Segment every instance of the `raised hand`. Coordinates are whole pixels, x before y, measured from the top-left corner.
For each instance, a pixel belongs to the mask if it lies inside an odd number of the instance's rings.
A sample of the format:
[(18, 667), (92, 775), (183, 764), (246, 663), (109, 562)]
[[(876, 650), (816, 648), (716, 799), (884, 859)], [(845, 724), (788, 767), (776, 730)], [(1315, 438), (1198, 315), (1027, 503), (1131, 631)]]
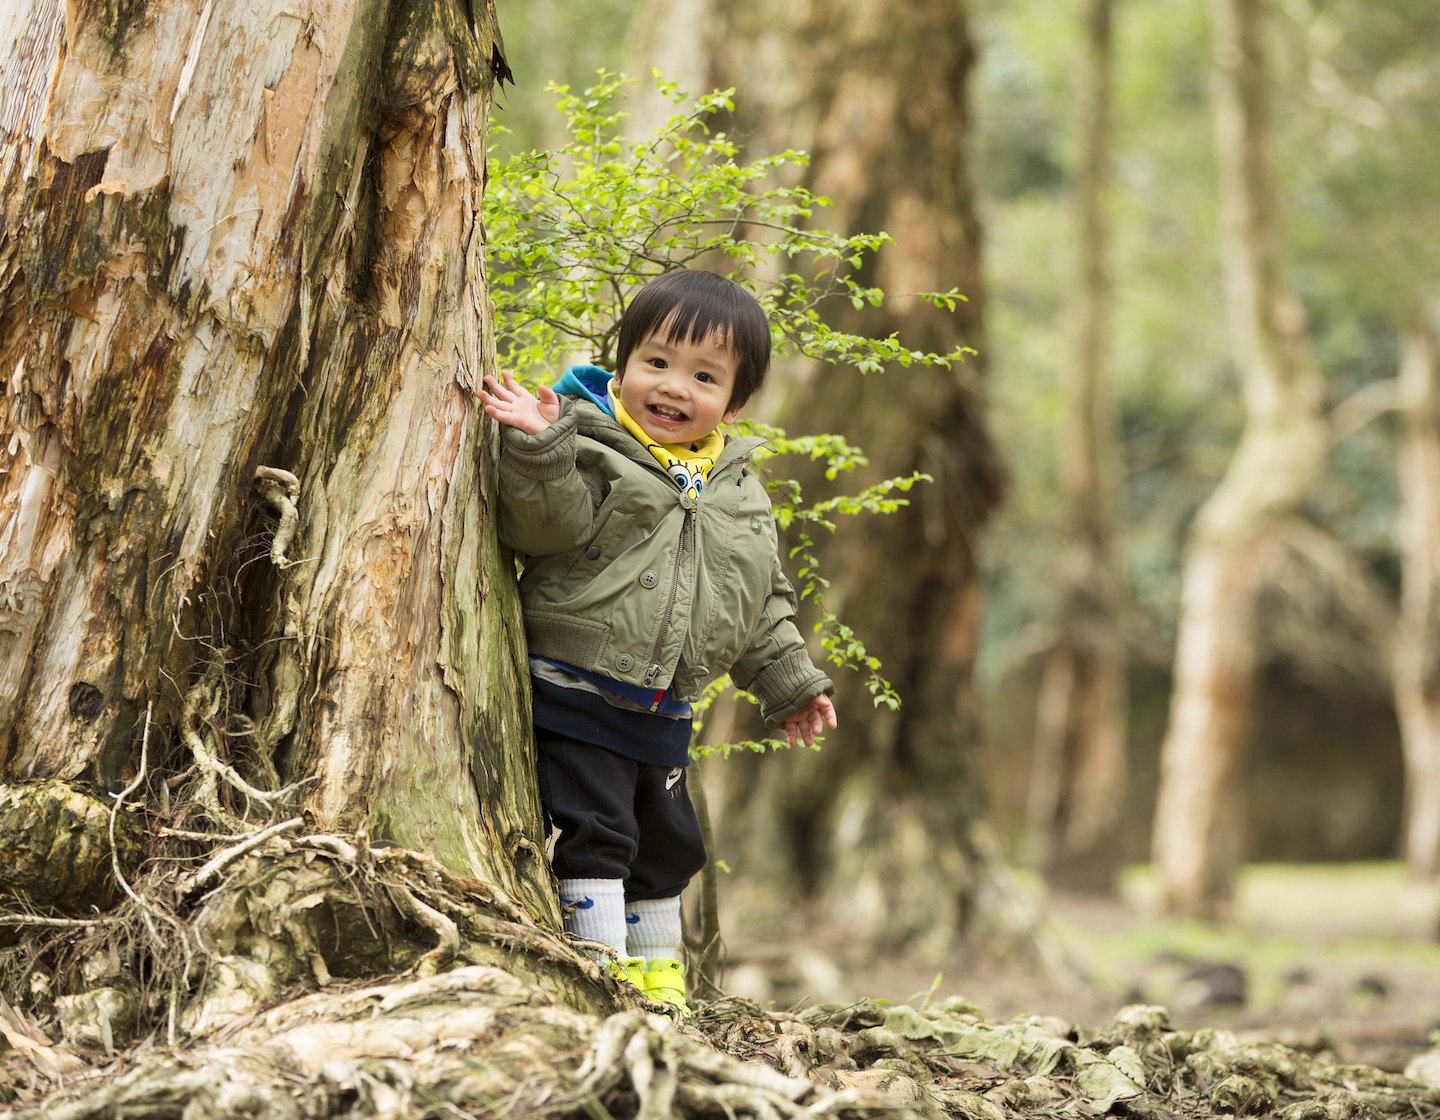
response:
[(560, 404), (557, 395), (547, 387), (540, 387), (537, 394), (532, 394), (516, 380), (513, 374), (506, 372), (503, 386), (495, 378), (487, 376), (477, 394), (487, 414), (502, 424), (516, 428), (529, 434), (539, 434), (560, 416)]

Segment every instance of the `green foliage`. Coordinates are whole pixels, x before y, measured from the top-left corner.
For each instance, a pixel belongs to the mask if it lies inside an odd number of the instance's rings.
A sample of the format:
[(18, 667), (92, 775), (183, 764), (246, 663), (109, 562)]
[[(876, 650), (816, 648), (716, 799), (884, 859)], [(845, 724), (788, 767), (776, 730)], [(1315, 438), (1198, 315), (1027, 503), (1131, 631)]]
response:
[[(876, 339), (833, 330), (821, 318), (825, 304), (842, 300), (857, 308), (883, 305), (885, 293), (858, 280), (863, 261), (890, 240), (883, 232), (840, 237), (806, 225), (830, 200), (784, 182), (786, 170), (805, 166), (806, 153), (791, 150), (742, 162), (737, 144), (714, 123), (733, 110), (732, 90), (692, 98), (673, 83), (657, 79), (658, 90), (677, 110), (651, 137), (630, 138), (620, 97), (633, 80), (601, 70), (597, 84), (579, 94), (551, 83), (570, 141), (558, 150), (521, 153), (494, 161), (485, 215), (492, 265), (492, 293), (501, 327), (496, 347), (503, 367), (547, 377), (560, 357), (573, 354), (607, 367), (614, 359), (619, 311), (642, 284), (672, 268), (697, 266), (723, 273), (754, 290), (776, 332), (776, 355), (799, 354), (873, 374), (890, 365), (947, 366), (965, 356), (963, 349), (944, 355), (909, 349), (892, 336)], [(943, 308), (964, 298), (955, 290), (916, 294)]]
[[(859, 278), (867, 259), (890, 240), (883, 232), (841, 236), (810, 227), (811, 220), (830, 201), (792, 183), (808, 157), (797, 150), (749, 159), (720, 125), (733, 110), (732, 90), (692, 97), (657, 75), (657, 89), (675, 110), (651, 136), (628, 136), (622, 96), (633, 80), (601, 70), (596, 84), (580, 93), (552, 84), (569, 141), (557, 150), (523, 152), (493, 159), (485, 213), (500, 364), (525, 379), (548, 380), (569, 361), (584, 360), (613, 369), (620, 314), (635, 290), (673, 267), (701, 267), (725, 274), (754, 293), (770, 319), (777, 358), (798, 356), (871, 374), (896, 366), (948, 368), (967, 355), (963, 347), (943, 355), (909, 348), (894, 336), (875, 338), (835, 330), (825, 321), (826, 306), (879, 307), (887, 294)], [(769, 482), (778, 528), (789, 533), (796, 591), (817, 617), (816, 631), (830, 663), (859, 672), (876, 704), (896, 708), (900, 700), (862, 640), (829, 609), (814, 544), (821, 535), (835, 532), (840, 518), (895, 512), (908, 503), (904, 493), (927, 477), (916, 474), (817, 499), (805, 494), (795, 480), (778, 476)], [(788, 458), (824, 463), (824, 477), (832, 482), (868, 463), (861, 451), (836, 435), (789, 436), (777, 429), (742, 420), (741, 428), (765, 435), (769, 444), (757, 459)], [(956, 290), (910, 294), (952, 311), (964, 296)], [(727, 685), (719, 681), (700, 710)]]

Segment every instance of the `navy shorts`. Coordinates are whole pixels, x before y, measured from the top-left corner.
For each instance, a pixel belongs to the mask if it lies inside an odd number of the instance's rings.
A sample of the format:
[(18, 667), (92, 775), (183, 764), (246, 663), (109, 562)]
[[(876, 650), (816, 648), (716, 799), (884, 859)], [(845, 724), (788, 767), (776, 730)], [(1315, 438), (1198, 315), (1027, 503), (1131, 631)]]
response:
[(676, 897), (705, 865), (707, 857), (702, 834), (686, 788), (687, 768), (649, 765), (608, 750), (536, 728), (537, 766), (541, 801), (551, 826), (559, 831), (552, 866), (558, 879), (597, 878), (624, 880), (627, 901)]

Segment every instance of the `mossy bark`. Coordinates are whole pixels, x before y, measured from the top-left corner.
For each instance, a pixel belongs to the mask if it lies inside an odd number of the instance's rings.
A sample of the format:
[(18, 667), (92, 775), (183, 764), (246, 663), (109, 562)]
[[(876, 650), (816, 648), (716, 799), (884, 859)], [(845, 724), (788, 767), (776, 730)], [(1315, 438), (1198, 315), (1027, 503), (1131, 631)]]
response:
[[(120, 899), (121, 889), (115, 875), (133, 875), (140, 861), (142, 825), (136, 816), (64, 781), (53, 780), (17, 786), (0, 784), (0, 850), (6, 854), (0, 862), (0, 908), (22, 916), (29, 913), (80, 916), (108, 909)], [(0, 918), (0, 943), (15, 931)]]

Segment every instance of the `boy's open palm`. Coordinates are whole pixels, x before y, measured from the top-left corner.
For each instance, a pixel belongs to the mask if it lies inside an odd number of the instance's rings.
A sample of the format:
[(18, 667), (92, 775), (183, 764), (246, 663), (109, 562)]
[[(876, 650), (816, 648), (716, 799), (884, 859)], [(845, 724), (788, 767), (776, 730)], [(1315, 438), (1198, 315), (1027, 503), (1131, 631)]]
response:
[(547, 387), (540, 387), (537, 394), (532, 394), (516, 380), (513, 374), (506, 372), (503, 386), (492, 377), (486, 377), (477, 395), (482, 402), (487, 413), (498, 422), (533, 435), (542, 432), (560, 417), (560, 404), (557, 395)]
[(837, 727), (837, 719), (833, 703), (828, 695), (820, 694), (799, 709), (784, 718), (783, 724), (789, 744), (792, 748), (801, 738), (809, 748), (814, 746), (815, 740), (823, 734), (826, 728), (833, 730)]

